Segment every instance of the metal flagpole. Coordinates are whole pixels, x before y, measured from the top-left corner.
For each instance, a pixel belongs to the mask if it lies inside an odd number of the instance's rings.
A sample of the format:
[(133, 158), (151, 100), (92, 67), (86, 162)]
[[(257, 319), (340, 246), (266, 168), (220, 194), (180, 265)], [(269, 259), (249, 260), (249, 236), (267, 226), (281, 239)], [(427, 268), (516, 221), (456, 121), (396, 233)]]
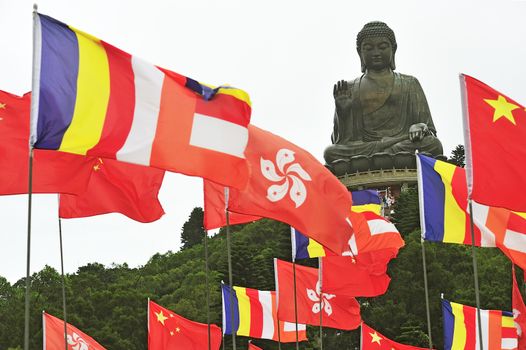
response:
[(475, 294), (476, 300), (477, 314), (478, 326), (479, 338), (480, 350), (483, 350), (482, 327), (481, 321), (480, 306), (480, 301), (478, 279), (478, 275), (476, 255), (475, 241), (474, 232), (474, 225), (473, 216), (472, 201), (470, 197), (469, 200), (470, 222), (470, 226), (472, 245), (472, 256), (473, 260), (474, 280)]
[(296, 342), (296, 350), (299, 350), (299, 340), (298, 321), (297, 302), (297, 298), (296, 277), (296, 264), (294, 260), (293, 262), (293, 277), (294, 297), (294, 302), (295, 318), (295, 322)]
[(426, 259), (424, 241), (425, 240), (421, 239), (422, 259), (423, 266), (424, 280), (425, 297), (426, 303), (427, 326), (428, 327), (429, 349), (432, 350), (431, 322), (430, 313), (429, 298), (428, 287), (427, 274)]
[(278, 335), (278, 350), (281, 350), (281, 327), (279, 318), (277, 319)]
[(318, 270), (318, 274), (319, 294), (319, 309), (320, 315), (319, 319), (320, 325), (319, 324), (320, 340), (320, 350), (323, 350), (323, 336), (322, 315), (323, 308), (322, 295), (322, 268), (321, 257), (318, 257), (318, 266), (319, 264)]
[[(229, 201), (229, 188), (225, 187), (224, 189), (225, 199), (226, 228), (227, 242), (227, 254), (228, 266), (229, 280), (230, 290), (229, 294), (230, 310), (230, 320), (233, 328), (234, 322), (233, 296), (233, 276), (232, 272), (231, 249), (231, 236), (230, 232), (228, 203)], [(232, 329), (233, 350), (236, 350), (236, 334)]]
[(205, 231), (204, 240), (205, 262), (205, 273), (206, 295), (207, 318), (208, 344), (208, 350), (211, 350), (211, 338), (210, 311), (210, 301), (209, 278), (209, 272), (208, 263), (209, 265), (208, 256), (208, 235), (206, 230), (203, 231)]
[[(67, 324), (66, 301), (66, 297), (65, 280), (64, 269), (63, 246), (63, 240), (62, 236), (61, 219), (59, 215), (58, 219), (59, 229), (60, 251), (61, 266), (62, 288), (62, 297), (63, 311), (64, 333), (64, 340), (65, 350), (69, 349), (68, 348), (67, 339)], [(60, 198), (60, 194), (59, 197)]]

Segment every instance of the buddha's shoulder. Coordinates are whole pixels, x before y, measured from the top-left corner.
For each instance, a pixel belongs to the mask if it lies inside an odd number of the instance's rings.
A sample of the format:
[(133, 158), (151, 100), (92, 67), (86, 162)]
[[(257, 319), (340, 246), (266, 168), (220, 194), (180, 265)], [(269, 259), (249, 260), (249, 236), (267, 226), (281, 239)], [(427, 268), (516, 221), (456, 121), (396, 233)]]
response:
[(411, 75), (410, 75), (397, 72), (395, 74), (399, 79), (408, 84), (415, 84), (420, 85), (420, 84), (417, 78)]

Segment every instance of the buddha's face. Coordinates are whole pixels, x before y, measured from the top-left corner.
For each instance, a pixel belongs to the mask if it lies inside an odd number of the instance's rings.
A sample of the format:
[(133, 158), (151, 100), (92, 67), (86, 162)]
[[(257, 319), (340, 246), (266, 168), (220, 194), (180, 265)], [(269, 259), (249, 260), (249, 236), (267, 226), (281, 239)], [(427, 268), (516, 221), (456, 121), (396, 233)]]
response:
[(391, 44), (388, 38), (380, 36), (381, 37), (375, 37), (365, 38), (361, 44), (361, 60), (365, 63), (365, 67), (369, 70), (376, 71), (381, 71), (391, 67), (391, 62), (393, 55), (393, 49)]

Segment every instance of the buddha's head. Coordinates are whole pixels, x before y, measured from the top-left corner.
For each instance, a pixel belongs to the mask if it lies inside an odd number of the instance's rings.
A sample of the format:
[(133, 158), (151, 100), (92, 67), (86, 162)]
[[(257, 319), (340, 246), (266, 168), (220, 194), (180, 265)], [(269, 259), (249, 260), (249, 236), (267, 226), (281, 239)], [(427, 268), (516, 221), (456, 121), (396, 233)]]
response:
[(397, 47), (396, 39), (393, 31), (384, 22), (374, 21), (366, 24), (358, 34), (356, 40), (357, 50), (360, 57), (362, 73), (368, 69), (375, 70), (381, 70), (386, 68), (395, 69), (395, 54)]

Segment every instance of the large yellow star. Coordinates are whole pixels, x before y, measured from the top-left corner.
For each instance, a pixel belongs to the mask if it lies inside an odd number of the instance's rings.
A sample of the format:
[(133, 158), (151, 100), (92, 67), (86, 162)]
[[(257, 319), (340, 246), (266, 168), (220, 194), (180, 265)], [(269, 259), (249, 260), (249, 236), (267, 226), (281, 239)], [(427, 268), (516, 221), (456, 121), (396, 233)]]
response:
[(372, 339), (371, 338), (371, 343), (375, 343), (376, 342), (379, 346), (380, 344), (380, 342), (382, 338), (378, 335), (376, 331), (373, 333), (368, 333), (370, 334)]
[(6, 104), (4, 103), (0, 103), (0, 109), (5, 109), (6, 108)]
[(165, 316), (164, 317), (162, 310), (158, 313), (156, 313), (154, 312), (157, 317), (157, 319), (161, 324), (165, 325), (164, 322), (164, 321), (169, 318)]
[(516, 126), (516, 123), (512, 113), (512, 111), (520, 107), (508, 102), (505, 97), (499, 95), (497, 100), (485, 99), (483, 100), (490, 105), (495, 109), (493, 117), (493, 122), (495, 122), (502, 117), (506, 118), (512, 123)]

